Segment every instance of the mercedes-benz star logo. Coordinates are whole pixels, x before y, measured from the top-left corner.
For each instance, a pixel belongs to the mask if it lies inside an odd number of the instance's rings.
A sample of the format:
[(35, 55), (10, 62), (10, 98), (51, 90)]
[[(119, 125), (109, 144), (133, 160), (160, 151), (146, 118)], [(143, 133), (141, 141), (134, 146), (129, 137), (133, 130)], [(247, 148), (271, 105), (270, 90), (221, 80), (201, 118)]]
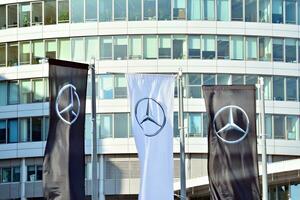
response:
[(166, 123), (166, 118), (164, 110), (160, 103), (158, 103), (155, 99), (149, 98), (142, 98), (136, 103), (135, 108), (135, 117), (138, 124), (141, 128), (144, 134), (145, 135), (150, 137), (155, 136), (163, 129)]
[[(241, 142), (247, 135), (249, 130), (249, 119), (246, 113), (241, 107), (234, 105), (231, 105), (223, 107), (217, 111), (213, 120), (213, 128), (215, 133), (219, 139), (226, 143), (233, 144)], [(233, 110), (236, 110), (236, 112), (238, 116), (235, 116), (236, 119), (234, 119)], [(239, 127), (241, 126), (237, 124), (237, 121), (241, 122), (245, 122), (246, 123), (241, 123), (243, 127)], [(238, 133), (237, 134), (231, 137), (227, 137), (229, 133), (230, 134), (233, 135), (234, 133)], [(229, 138), (234, 138), (232, 139), (227, 139)], [(224, 114), (226, 114), (225, 116), (224, 118)]]
[[(61, 120), (67, 124), (71, 125), (72, 124), (76, 121), (80, 112), (80, 100), (78, 95), (76, 91), (76, 87), (72, 84), (68, 84), (64, 86), (59, 90), (56, 100), (56, 110), (57, 114)], [(69, 96), (68, 94), (69, 91)]]

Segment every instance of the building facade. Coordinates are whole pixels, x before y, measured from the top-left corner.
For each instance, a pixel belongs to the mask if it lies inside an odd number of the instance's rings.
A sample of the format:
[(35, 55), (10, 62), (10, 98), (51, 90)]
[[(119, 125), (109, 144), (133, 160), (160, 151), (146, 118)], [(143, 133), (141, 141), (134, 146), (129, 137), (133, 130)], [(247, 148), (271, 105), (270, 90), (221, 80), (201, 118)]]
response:
[[(190, 199), (208, 199), (207, 172), (207, 119), (201, 85), (228, 84), (255, 84), (259, 76), (263, 76), (265, 81), (267, 151), (268, 155), (270, 200), (300, 199), (300, 169), (299, 165), (300, 149), (299, 131), (300, 105), (300, 0), (43, 0), (1, 0), (0, 5), (0, 174), (0, 199), (42, 199), (42, 162), (49, 123), (48, 64), (43, 61), (44, 57), (90, 63), (95, 57), (97, 94), (97, 128), (99, 193), (100, 199), (137, 199), (139, 188), (139, 165), (134, 141), (131, 133), (125, 73), (160, 73), (177, 74), (180, 67), (184, 74), (184, 103), (186, 143), (186, 166), (188, 194)], [(91, 194), (91, 99), (89, 78), (85, 136), (86, 166), (86, 194), (88, 199)], [(174, 122), (174, 178), (175, 194), (178, 194), (179, 169), (179, 133), (177, 127), (178, 99), (175, 91)], [(261, 153), (260, 133), (258, 133), (258, 152)]]

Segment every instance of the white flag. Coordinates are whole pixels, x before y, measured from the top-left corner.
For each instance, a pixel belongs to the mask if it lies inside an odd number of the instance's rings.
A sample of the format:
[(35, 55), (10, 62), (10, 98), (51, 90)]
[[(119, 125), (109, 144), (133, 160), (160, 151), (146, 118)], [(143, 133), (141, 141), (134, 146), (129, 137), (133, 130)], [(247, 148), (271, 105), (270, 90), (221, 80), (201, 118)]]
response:
[(139, 200), (173, 200), (173, 117), (174, 85), (175, 80), (175, 76), (171, 75), (129, 74), (127, 75), (128, 89), (128, 94), (130, 101), (131, 117), (132, 129), (138, 153), (140, 164), (141, 181), (140, 186)]

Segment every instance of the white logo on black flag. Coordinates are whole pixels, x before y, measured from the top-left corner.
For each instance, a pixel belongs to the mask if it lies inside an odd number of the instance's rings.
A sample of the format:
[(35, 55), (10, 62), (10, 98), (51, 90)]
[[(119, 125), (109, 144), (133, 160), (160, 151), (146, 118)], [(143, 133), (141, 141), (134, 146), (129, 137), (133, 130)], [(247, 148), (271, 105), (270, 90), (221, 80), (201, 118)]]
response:
[(212, 200), (225, 200), (229, 199), (234, 200), (259, 200), (260, 198), (258, 175), (257, 148), (256, 125), (255, 86), (203, 86), (206, 108), (209, 118), (208, 143), (208, 168), (210, 195)]

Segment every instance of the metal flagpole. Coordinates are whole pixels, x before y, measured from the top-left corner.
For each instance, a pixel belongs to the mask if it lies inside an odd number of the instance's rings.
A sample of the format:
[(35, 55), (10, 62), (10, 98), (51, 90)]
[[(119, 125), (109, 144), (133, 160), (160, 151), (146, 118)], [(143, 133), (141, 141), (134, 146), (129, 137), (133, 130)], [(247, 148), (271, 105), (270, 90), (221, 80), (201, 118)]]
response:
[(263, 196), (263, 200), (268, 200), (268, 186), (267, 167), (267, 163), (266, 146), (266, 142), (265, 123), (265, 110), (264, 91), (264, 82), (263, 77), (260, 77), (259, 79), (260, 93), (260, 120), (262, 140), (262, 182)]
[(93, 134), (92, 143), (92, 200), (98, 200), (98, 193), (97, 174), (97, 146), (96, 127), (96, 96), (95, 77), (95, 59), (92, 59), (92, 63), (90, 64), (91, 74), (91, 87), (92, 99), (91, 103), (92, 109), (91, 108), (92, 118), (92, 136)]
[(183, 97), (182, 78), (182, 71), (180, 68), (178, 75), (178, 88), (177, 86), (178, 93), (179, 105), (178, 120), (178, 124), (180, 132), (180, 185), (181, 183), (180, 197), (181, 199), (186, 200), (186, 183), (185, 164), (185, 140), (184, 129), (183, 110)]

